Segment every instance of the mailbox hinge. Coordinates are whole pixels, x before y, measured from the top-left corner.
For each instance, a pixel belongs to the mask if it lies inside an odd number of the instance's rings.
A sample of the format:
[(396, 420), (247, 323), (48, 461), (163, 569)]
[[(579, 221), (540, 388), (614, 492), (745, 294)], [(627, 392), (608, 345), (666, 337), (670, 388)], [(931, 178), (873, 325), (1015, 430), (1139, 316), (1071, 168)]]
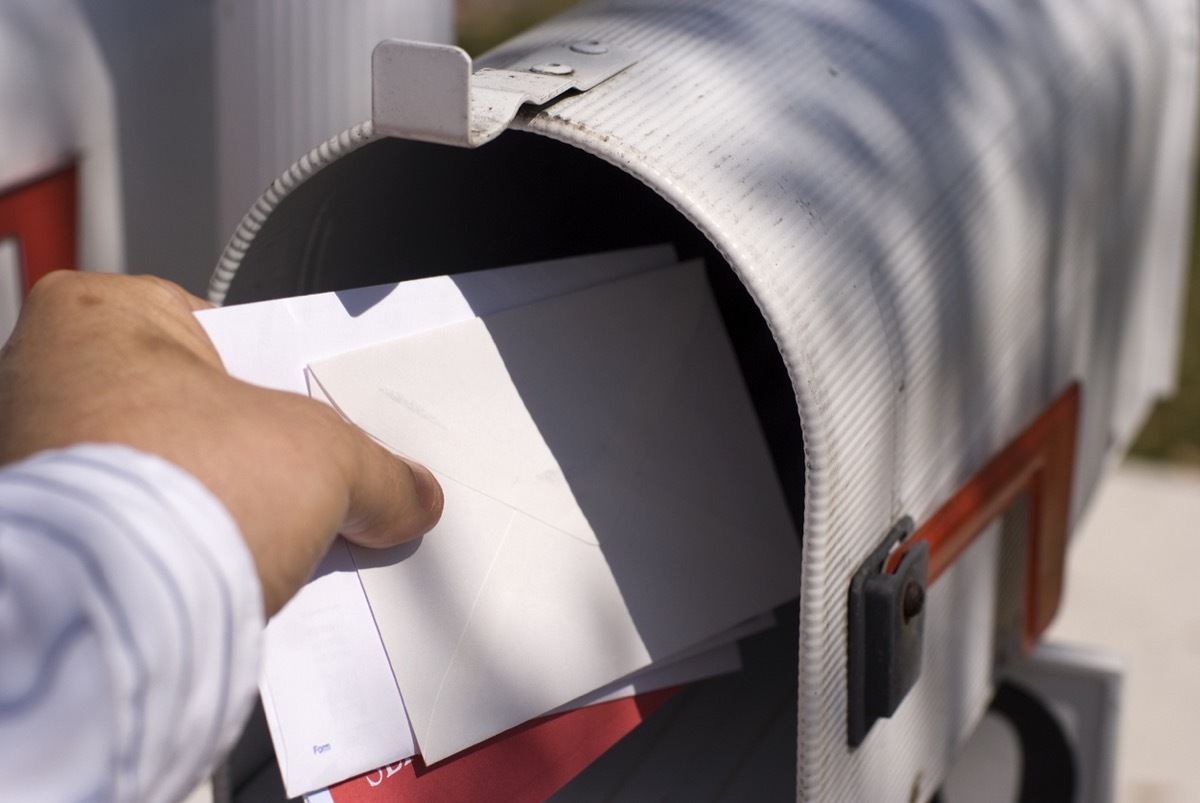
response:
[(472, 148), (484, 144), (505, 130), (523, 104), (545, 104), (569, 91), (586, 91), (612, 77), (638, 61), (631, 51), (594, 40), (578, 41), (540, 49), (498, 69), (488, 67), (474, 72), (470, 55), (456, 46), (397, 40), (380, 42), (372, 56), (372, 120), (378, 134)]
[(890, 532), (852, 578), (849, 595), (848, 644), (848, 743), (852, 748), (860, 745), (877, 719), (892, 715), (920, 676), (929, 549), (928, 543), (921, 542), (907, 550), (893, 572), (884, 571), (890, 553), (914, 531), (912, 518), (904, 517)]

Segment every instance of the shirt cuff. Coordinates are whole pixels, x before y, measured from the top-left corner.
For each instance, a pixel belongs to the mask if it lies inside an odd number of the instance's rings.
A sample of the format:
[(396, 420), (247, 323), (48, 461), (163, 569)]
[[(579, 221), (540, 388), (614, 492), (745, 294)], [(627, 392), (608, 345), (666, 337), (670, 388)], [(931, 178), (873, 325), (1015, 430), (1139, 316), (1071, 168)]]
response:
[[(181, 798), (208, 775), (236, 740), (254, 702), (263, 619), (261, 590), (253, 561), (236, 524), (222, 503), (195, 477), (163, 459), (122, 446), (89, 444), (41, 454), (0, 470), (0, 521), (7, 541), (47, 558), (25, 562), (26, 572), (43, 574), (45, 582), (71, 585), (62, 596), (76, 606), (104, 657), (102, 691), (110, 704), (95, 707), (111, 720), (111, 741), (99, 748), (109, 753), (109, 779), (97, 779), (101, 796), (125, 800), (169, 800)], [(98, 681), (58, 672), (55, 683), (84, 684)]]

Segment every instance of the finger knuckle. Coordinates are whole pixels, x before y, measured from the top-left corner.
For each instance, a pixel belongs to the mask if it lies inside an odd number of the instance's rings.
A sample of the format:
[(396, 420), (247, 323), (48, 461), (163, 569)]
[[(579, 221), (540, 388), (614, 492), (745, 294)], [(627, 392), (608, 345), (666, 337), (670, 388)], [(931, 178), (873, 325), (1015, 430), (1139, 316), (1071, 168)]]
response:
[(38, 303), (47, 299), (52, 299), (76, 292), (87, 283), (87, 276), (76, 271), (58, 270), (44, 275), (34, 284), (28, 295), (27, 303)]

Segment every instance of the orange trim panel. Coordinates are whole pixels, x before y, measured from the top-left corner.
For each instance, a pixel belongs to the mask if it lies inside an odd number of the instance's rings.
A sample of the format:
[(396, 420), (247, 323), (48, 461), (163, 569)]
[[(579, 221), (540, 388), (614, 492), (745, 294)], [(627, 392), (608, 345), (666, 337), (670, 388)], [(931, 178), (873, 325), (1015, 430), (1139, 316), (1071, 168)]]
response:
[(927, 542), (930, 550), (929, 579), (930, 586), (967, 549), (984, 528), (1004, 512), (1025, 491), (1029, 492), (1029, 519), (1025, 583), (1026, 595), (1023, 648), (1029, 651), (1054, 618), (1061, 596), (1069, 527), (1070, 505), (1081, 391), (1077, 382), (1060, 395), (1036, 420), (969, 481), (889, 557), (885, 571), (893, 572), (904, 553), (918, 543)]

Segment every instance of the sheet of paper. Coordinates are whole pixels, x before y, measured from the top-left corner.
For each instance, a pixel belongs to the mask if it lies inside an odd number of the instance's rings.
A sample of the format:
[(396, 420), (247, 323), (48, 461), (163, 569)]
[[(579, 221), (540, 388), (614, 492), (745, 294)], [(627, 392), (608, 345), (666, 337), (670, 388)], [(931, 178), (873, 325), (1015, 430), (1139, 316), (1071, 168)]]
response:
[(557, 713), (713, 677), (738, 671), (742, 667), (738, 640), (770, 628), (775, 624), (775, 616), (769, 613), (752, 619), (673, 657), (574, 700), (551, 712)]
[[(267, 625), (260, 682), (268, 724), (290, 797), (317, 789), (412, 755), (413, 747), (404, 707), (357, 575), (343, 569), (352, 562), (344, 541), (338, 540), (311, 582)], [(310, 361), (571, 291), (675, 262), (671, 246), (656, 246), (474, 273), (205, 310), (196, 314), (232, 375), (260, 386), (306, 394), (305, 367)], [(314, 702), (313, 689), (345, 689), (347, 696), (333, 695)], [(356, 689), (346, 686), (347, 677), (356, 677)], [(367, 743), (375, 747), (357, 752)]]
[(559, 295), (676, 262), (673, 248), (667, 244), (477, 272), (238, 305), (197, 312), (196, 318), (209, 334), (229, 374), (253, 384), (306, 394), (304, 371), (309, 362)]
[[(278, 734), (276, 751), (282, 774), (294, 788), (309, 790), (322, 786), (322, 779), (330, 776), (349, 777), (361, 773), (364, 763), (374, 768), (394, 761), (397, 753), (411, 755), (416, 751), (407, 717), (387, 660), (362, 660), (347, 664), (335, 683), (328, 676), (327, 655), (363, 655), (364, 647), (354, 641), (362, 637), (363, 621), (374, 631), (373, 621), (348, 550), (332, 550), (309, 588), (325, 592), (300, 595), (290, 606), (289, 615), (275, 618), (264, 634), (264, 655), (286, 655), (290, 662), (285, 671), (273, 671), (271, 684), (262, 684), (263, 703), (272, 732)], [(342, 587), (359, 593), (338, 593)]]
[(430, 764), (705, 640), (797, 594), (801, 552), (737, 367), (699, 263), (661, 269), (310, 364), (312, 374), (334, 406), (384, 444), (431, 467), (446, 490), (445, 516), (436, 529), (416, 543), (386, 551), (352, 550), (424, 759)]
[(419, 757), (371, 772), (330, 788), (325, 803), (458, 803), (462, 801), (527, 801), (546, 800), (606, 751), (673, 698), (678, 689), (664, 689), (529, 721), (466, 753), (457, 759), (432, 766), (425, 765)]
[[(729, 641), (660, 666), (656, 665), (627, 679), (589, 694), (553, 712), (552, 715), (623, 699), (739, 671), (742, 666), (739, 648), (736, 639), (773, 624), (773, 617), (768, 617), (764, 620), (755, 620), (752, 626), (737, 628), (726, 635)], [(309, 803), (332, 803), (333, 799), (326, 790), (304, 796)], [(397, 762), (390, 761), (380, 765), (377, 771), (388, 778), (398, 770)]]

